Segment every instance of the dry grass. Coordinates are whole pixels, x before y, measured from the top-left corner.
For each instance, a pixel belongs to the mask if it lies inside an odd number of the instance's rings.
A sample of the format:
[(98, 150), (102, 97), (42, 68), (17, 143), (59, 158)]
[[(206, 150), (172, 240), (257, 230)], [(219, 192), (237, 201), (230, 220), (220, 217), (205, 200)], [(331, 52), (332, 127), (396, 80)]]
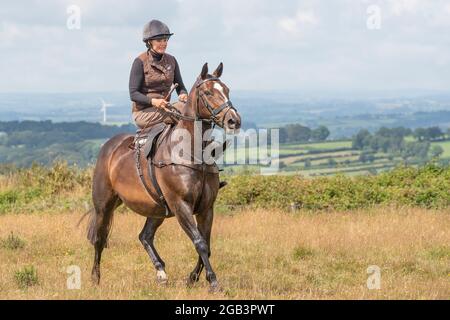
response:
[[(378, 208), (378, 209), (347, 212), (287, 213), (279, 211), (249, 210), (216, 216), (213, 230), (212, 263), (224, 290), (221, 294), (211, 295), (207, 293), (207, 284), (203, 273), (200, 282), (189, 290), (183, 283), (196, 262), (196, 254), (192, 245), (174, 219), (167, 220), (157, 233), (156, 245), (167, 266), (169, 284), (165, 287), (155, 284), (156, 272), (137, 238), (145, 219), (133, 213), (120, 213), (116, 215), (109, 248), (104, 251), (102, 263), (102, 283), (98, 287), (90, 284), (90, 270), (94, 251), (85, 238), (84, 229), (74, 227), (82, 212), (75, 212), (8, 215), (0, 216), (0, 239), (6, 239), (12, 232), (25, 241), (25, 247), (14, 250), (0, 246), (0, 299), (277, 299), (449, 299), (450, 292), (450, 216), (448, 211), (440, 210)], [(15, 280), (16, 272), (27, 266), (34, 266), (37, 272), (38, 283), (22, 290)], [(71, 265), (80, 265), (82, 285), (81, 290), (67, 290), (66, 285), (67, 276), (66, 268)], [(381, 267), (381, 290), (369, 290), (366, 285), (367, 269), (371, 264)]]

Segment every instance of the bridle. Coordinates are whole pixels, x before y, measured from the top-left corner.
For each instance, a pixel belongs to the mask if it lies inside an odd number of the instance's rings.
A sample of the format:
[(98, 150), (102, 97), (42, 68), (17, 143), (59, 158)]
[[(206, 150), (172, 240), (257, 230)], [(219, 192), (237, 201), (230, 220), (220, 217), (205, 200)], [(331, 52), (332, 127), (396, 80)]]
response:
[[(199, 92), (199, 87), (206, 82), (211, 81), (216, 81), (221, 82), (219, 78), (215, 77), (205, 79), (196, 84), (197, 96), (197, 100), (196, 102), (197, 108), (195, 117), (186, 116), (179, 113), (179, 111), (173, 108), (177, 112), (167, 111), (166, 112), (172, 115), (177, 118), (190, 121), (199, 121), (211, 123), (216, 124), (223, 128), (224, 126), (224, 121), (229, 111), (232, 110), (236, 111), (231, 101), (228, 100), (217, 108), (212, 108), (205, 97), (205, 95)], [(200, 115), (199, 102), (200, 98), (203, 104), (209, 112), (209, 118), (200, 118), (199, 115)], [(228, 108), (225, 113), (220, 124), (217, 115), (221, 113), (225, 108)]]
[(200, 114), (199, 109), (199, 99), (201, 99), (204, 105), (208, 111), (211, 116), (207, 119), (202, 119), (198, 118), (198, 120), (207, 120), (212, 121), (219, 126), (217, 115), (221, 113), (224, 109), (228, 108), (222, 118), (221, 127), (223, 128), (226, 116), (230, 110), (236, 111), (231, 101), (228, 100), (217, 108), (212, 108), (205, 97), (205, 95), (199, 92), (198, 88), (206, 82), (211, 81), (217, 81), (221, 83), (220, 79), (216, 77), (205, 79), (201, 81), (196, 85), (197, 93), (197, 113), (196, 118)]

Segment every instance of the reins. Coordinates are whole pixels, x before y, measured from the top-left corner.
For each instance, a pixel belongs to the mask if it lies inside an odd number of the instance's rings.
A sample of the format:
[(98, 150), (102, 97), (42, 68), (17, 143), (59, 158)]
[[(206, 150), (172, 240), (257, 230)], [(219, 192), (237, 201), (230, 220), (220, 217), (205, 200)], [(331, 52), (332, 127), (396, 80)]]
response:
[[(228, 108), (225, 113), (222, 119), (221, 126), (222, 128), (227, 114), (230, 110), (235, 109), (231, 101), (227, 99), (227, 101), (217, 108), (212, 108), (203, 94), (199, 93), (198, 90), (199, 87), (206, 82), (211, 81), (220, 81), (220, 78), (213, 77), (201, 81), (196, 85), (197, 95), (197, 108), (195, 117), (183, 115), (175, 108), (170, 104), (168, 106), (169, 109), (163, 109), (163, 112), (176, 118), (188, 121), (200, 121), (209, 123), (213, 123), (219, 125), (217, 115), (221, 113), (225, 108)], [(199, 99), (201, 99), (204, 106), (208, 111), (211, 117), (204, 119), (206, 118), (199, 118), (200, 111), (199, 108)]]

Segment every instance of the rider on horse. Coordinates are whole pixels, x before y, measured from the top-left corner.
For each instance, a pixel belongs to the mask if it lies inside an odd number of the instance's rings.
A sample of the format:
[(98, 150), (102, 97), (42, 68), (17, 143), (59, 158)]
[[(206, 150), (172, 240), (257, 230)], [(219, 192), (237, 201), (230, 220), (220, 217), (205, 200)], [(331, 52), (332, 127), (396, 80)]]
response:
[[(95, 248), (94, 261), (91, 275), (94, 283), (100, 284), (100, 261), (110, 233), (115, 210), (122, 204), (146, 218), (146, 222), (139, 237), (157, 272), (157, 280), (162, 283), (167, 283), (165, 264), (154, 247), (154, 237), (158, 228), (166, 218), (175, 217), (183, 230), (192, 242), (198, 254), (197, 264), (188, 277), (188, 286), (197, 282), (202, 271), (206, 268), (206, 278), (209, 282), (211, 291), (216, 292), (220, 287), (210, 262), (211, 248), (210, 243), (215, 203), (220, 186), (219, 179), (219, 170), (216, 163), (203, 160), (203, 153), (214, 143), (212, 139), (201, 144), (201, 157), (195, 157), (196, 130), (201, 129), (202, 143), (206, 132), (216, 125), (226, 131), (235, 133), (241, 126), (241, 117), (230, 101), (228, 87), (220, 80), (223, 70), (222, 63), (209, 75), (207, 62), (203, 65), (202, 69), (188, 96), (184, 87), (175, 58), (165, 53), (168, 38), (172, 35), (167, 27), (163, 23), (153, 20), (144, 27), (144, 40), (150, 49), (138, 57), (134, 62), (130, 78), (130, 93), (133, 104), (133, 118), (140, 129), (141, 139), (133, 141), (133, 135), (129, 133), (120, 133), (106, 141), (100, 149), (93, 175), (92, 188), (93, 208), (87, 212), (90, 216), (88, 231), (88, 238)], [(179, 144), (177, 133), (183, 134), (190, 143), (189, 158), (177, 163), (172, 160), (172, 154)], [(178, 85), (178, 92), (181, 106), (178, 113), (168, 103), (175, 81)], [(170, 127), (164, 124), (167, 115), (179, 120), (176, 124)], [(159, 144), (154, 142), (158, 134), (163, 134)], [(189, 161), (201, 159), (200, 163)]]
[[(168, 124), (173, 124), (174, 120), (164, 110), (169, 104), (172, 85), (177, 84), (176, 90), (180, 100), (172, 104), (174, 108), (181, 110), (182, 104), (186, 103), (188, 98), (187, 91), (182, 80), (179, 66), (175, 58), (166, 52), (167, 45), (169, 38), (173, 35), (166, 24), (158, 20), (152, 20), (144, 25), (143, 34), (143, 42), (147, 45), (148, 51), (142, 53), (134, 60), (130, 74), (129, 87), (130, 97), (132, 101), (132, 113), (134, 122), (140, 129), (149, 128), (159, 123), (164, 122)], [(226, 185), (226, 181), (220, 181), (220, 189)]]
[(171, 123), (173, 120), (162, 111), (169, 104), (170, 98), (170, 90), (173, 84), (178, 84), (176, 89), (180, 100), (172, 106), (180, 110), (181, 105), (187, 101), (187, 91), (183, 83), (179, 66), (175, 58), (171, 55), (165, 52), (169, 38), (173, 35), (170, 31), (167, 25), (157, 20), (152, 20), (144, 26), (143, 33), (143, 41), (146, 45), (148, 50), (139, 55), (134, 61), (130, 74), (129, 85), (130, 97), (132, 101), (132, 111), (133, 119), (139, 128), (149, 127), (162, 122)]

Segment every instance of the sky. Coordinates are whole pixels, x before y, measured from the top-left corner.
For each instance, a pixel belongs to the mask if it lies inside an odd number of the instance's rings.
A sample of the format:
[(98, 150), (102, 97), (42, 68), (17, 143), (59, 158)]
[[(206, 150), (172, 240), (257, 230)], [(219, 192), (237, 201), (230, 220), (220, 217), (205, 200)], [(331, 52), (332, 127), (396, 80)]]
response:
[(167, 52), (176, 57), (185, 83), (189, 90), (200, 71), (203, 63), (208, 62), (211, 73), (220, 62), (224, 63), (223, 81), (233, 90), (250, 90), (262, 93), (273, 91), (308, 91), (315, 92), (338, 91), (354, 92), (367, 91), (424, 90), (448, 91), (450, 82), (450, 0), (305, 0), (301, 1), (237, 0), (218, 1), (206, 0), (129, 0), (125, 1), (87, 0), (30, 0), (26, 1), (3, 1), (0, 5), (0, 92), (78, 92), (127, 91), (130, 69), (134, 58), (146, 49), (141, 39), (143, 24), (155, 18), (166, 23), (174, 34), (169, 43)]

